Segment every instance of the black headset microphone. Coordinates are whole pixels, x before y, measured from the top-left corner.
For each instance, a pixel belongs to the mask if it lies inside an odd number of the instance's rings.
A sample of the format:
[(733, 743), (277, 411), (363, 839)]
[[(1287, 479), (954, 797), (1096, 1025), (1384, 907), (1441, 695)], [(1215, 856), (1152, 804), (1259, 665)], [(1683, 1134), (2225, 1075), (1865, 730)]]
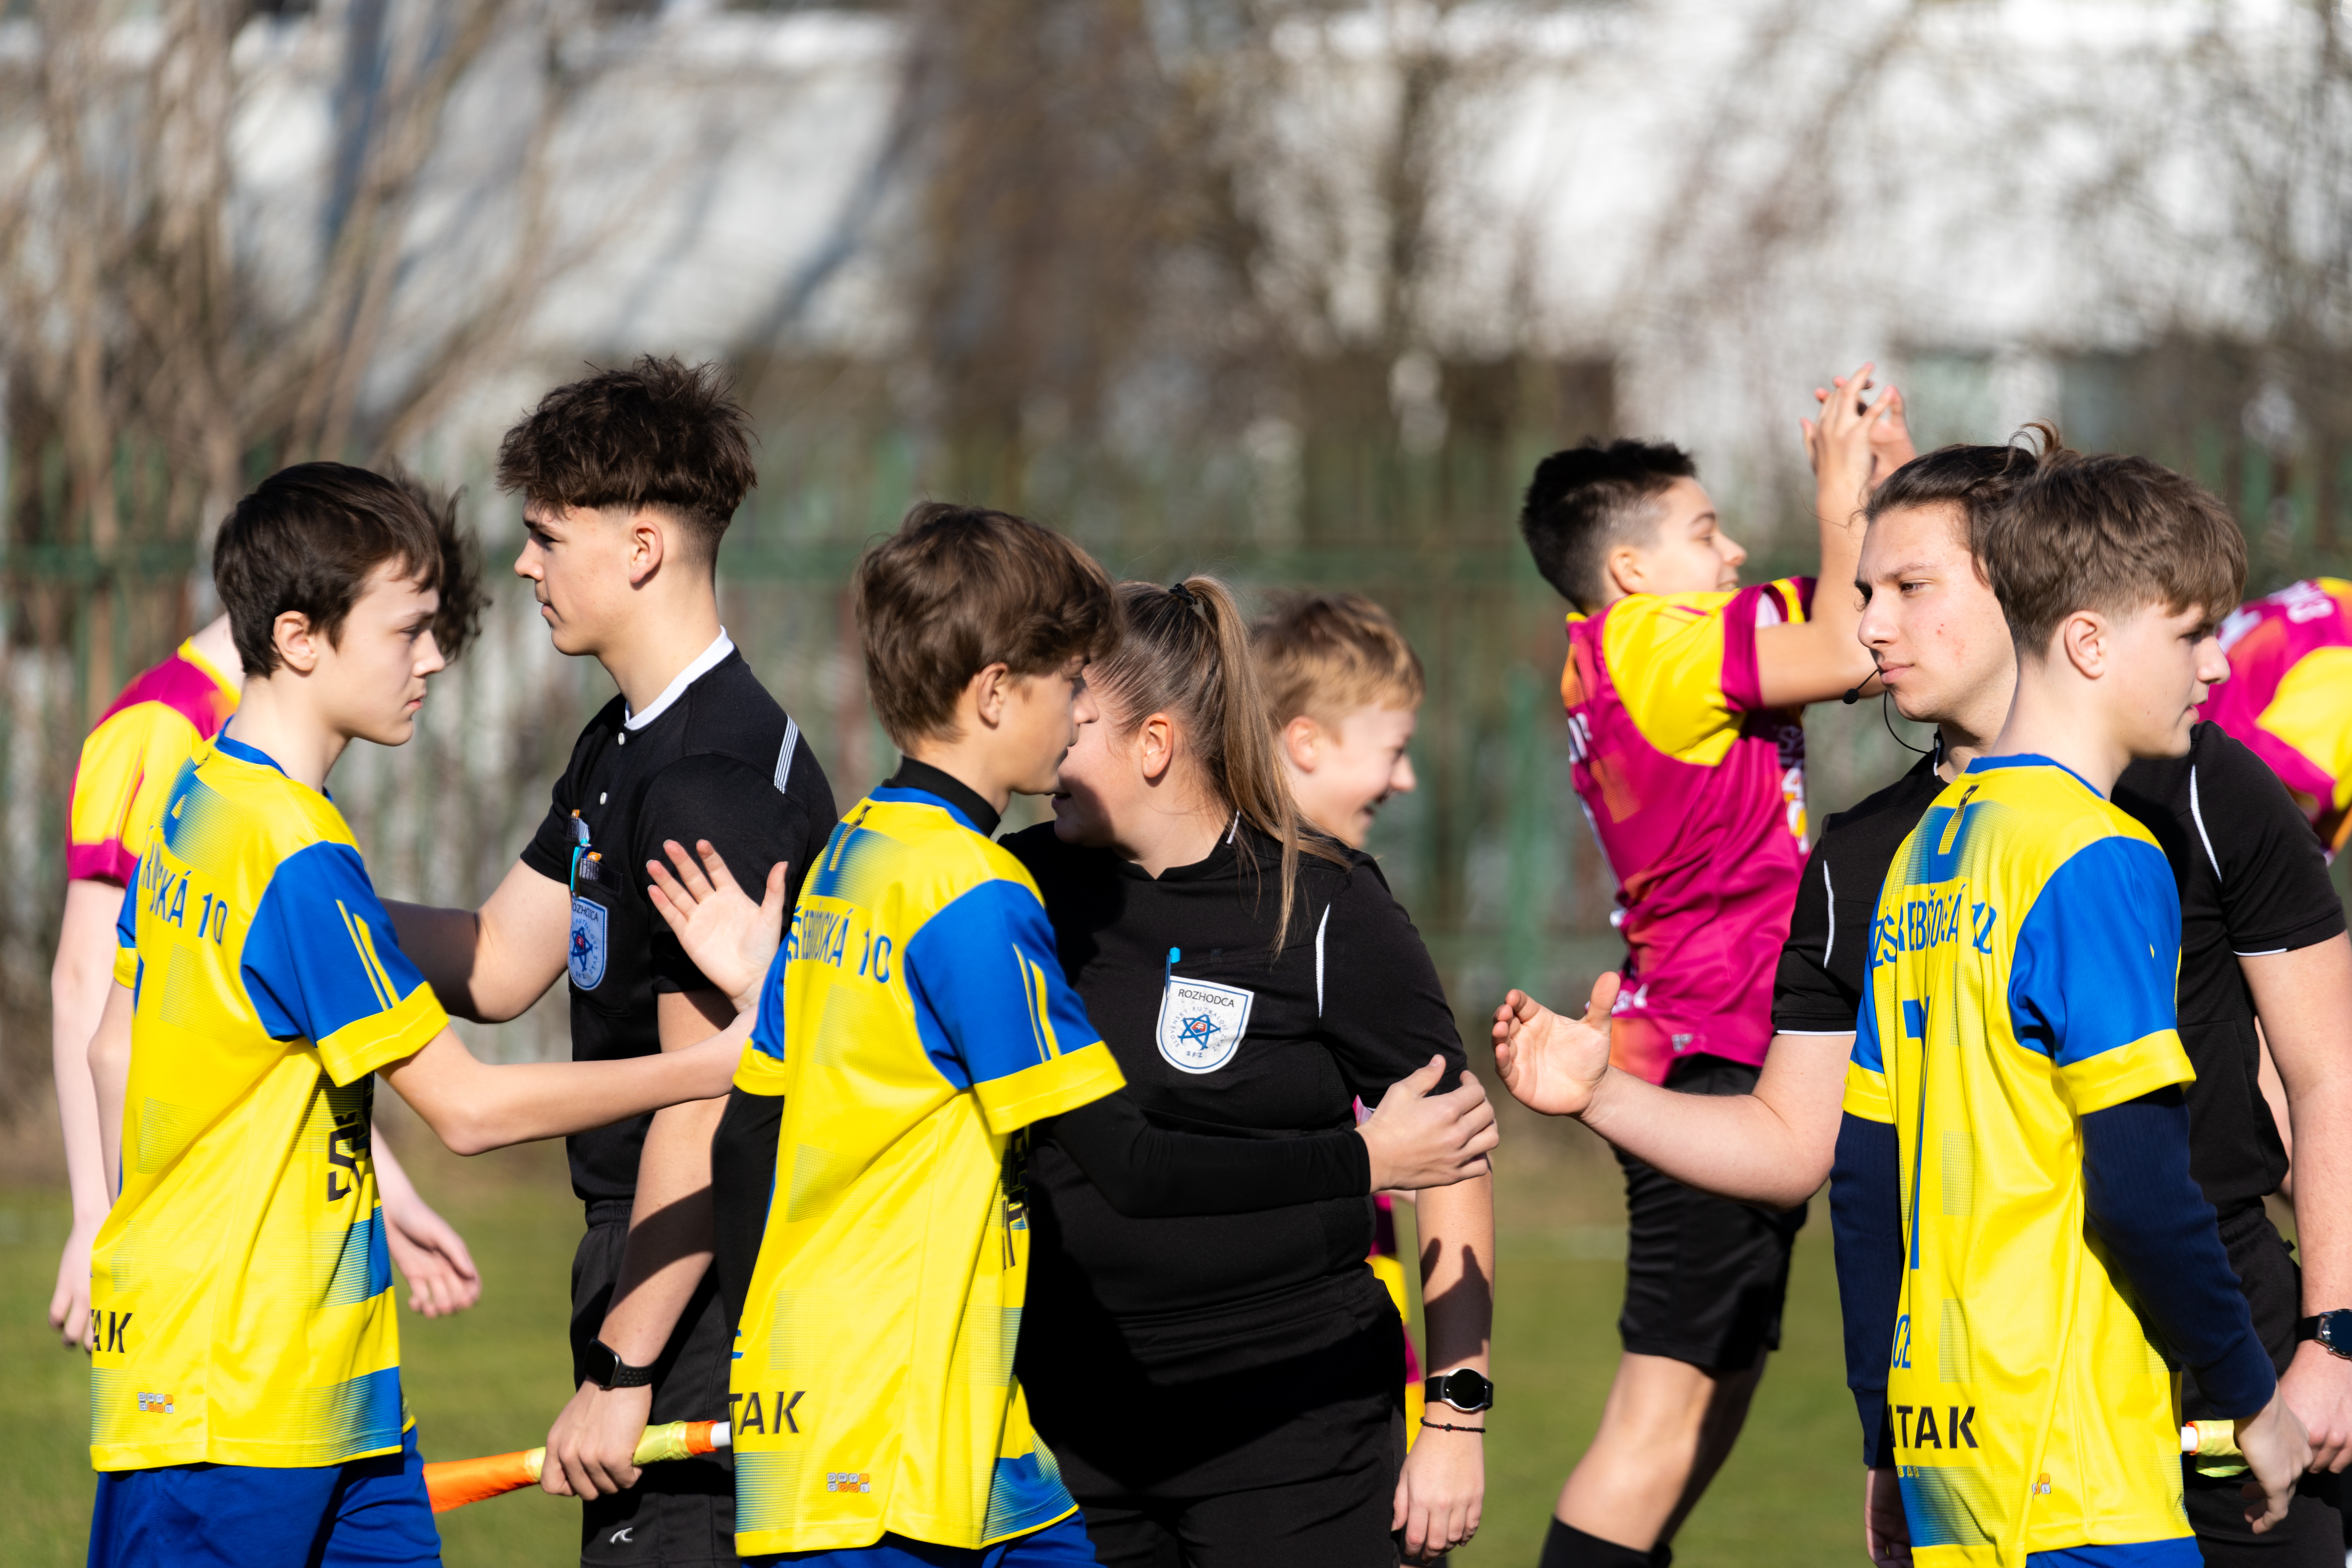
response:
[(1843, 694), (1842, 700), (1844, 705), (1851, 706), (1855, 704), (1861, 700), (1862, 692), (1859, 687), (1848, 689)]

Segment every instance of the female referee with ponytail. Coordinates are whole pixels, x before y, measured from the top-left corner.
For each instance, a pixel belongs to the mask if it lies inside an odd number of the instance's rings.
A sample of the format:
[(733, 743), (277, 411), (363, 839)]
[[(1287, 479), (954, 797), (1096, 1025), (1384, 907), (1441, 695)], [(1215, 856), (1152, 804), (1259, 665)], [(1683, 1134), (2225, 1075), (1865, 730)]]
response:
[[(1297, 1568), (1431, 1559), (1474, 1533), (1480, 1510), (1493, 1266), (1492, 1184), (1486, 1176), (1423, 1194), (1420, 1211), (1428, 1368), (1447, 1378), (1407, 1459), (1402, 1399), (1402, 1324), (1365, 1260), (1374, 1212), (1368, 1196), (1337, 1198), (1244, 1215), (1129, 1218), (1097, 1188), (1047, 1123), (1032, 1155), (1027, 1194), (1035, 1239), (1018, 1367), (1036, 1426), (1056, 1457), (1106, 1567), (1277, 1563)], [(1171, 587), (1123, 584), (1128, 632), (1116, 650), (1087, 670), (1100, 710), (1065, 761), (1054, 822), (1004, 839), (1042, 889), (1065, 968), (1147, 1115), (1164, 1128), (1246, 1139), (1286, 1139), (1348, 1127), (1356, 1097), (1370, 1101), (1438, 1054), (1454, 1083), (1465, 1062), (1452, 1014), (1423, 945), (1370, 858), (1300, 830), (1255, 683), (1244, 623), (1223, 584), (1198, 575)]]

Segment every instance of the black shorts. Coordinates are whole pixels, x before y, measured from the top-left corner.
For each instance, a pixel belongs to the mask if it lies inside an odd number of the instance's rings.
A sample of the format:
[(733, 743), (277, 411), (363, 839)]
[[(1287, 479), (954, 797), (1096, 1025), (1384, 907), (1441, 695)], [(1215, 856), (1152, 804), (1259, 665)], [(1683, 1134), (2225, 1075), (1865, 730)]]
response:
[(1376, 1568), (1396, 1563), (1400, 1549), (1390, 1530), (1399, 1471), (1395, 1464), (1379, 1462), (1314, 1479), (1188, 1500), (1136, 1499), (1094, 1500), (1083, 1503), (1084, 1522), (1101, 1568)]
[[(583, 1503), (582, 1563), (584, 1568), (638, 1568), (642, 1565), (735, 1564), (732, 1455), (723, 1452), (646, 1467), (637, 1487)], [(732, 1331), (714, 1280), (707, 1271), (655, 1367), (650, 1422), (727, 1419)], [(571, 1334), (574, 1388), (582, 1381), (585, 1352), (601, 1328), (618, 1274), (626, 1241), (628, 1204), (596, 1204), (590, 1210), (590, 1227), (576, 1251), (572, 1270)]]
[[(2299, 1483), (2286, 1520), (2268, 1532), (2256, 1537), (2242, 1519), (2242, 1477), (2204, 1477), (2184, 1459), (2184, 1501), (2204, 1560), (2208, 1564), (2245, 1564), (2262, 1568), (2338, 1568), (2347, 1561), (2338, 1475), (2307, 1476)], [(2220, 1217), (2220, 1231), (2231, 1263), (2248, 1299), (2254, 1327), (2278, 1371), (2283, 1373), (2295, 1351), (2294, 1326), (2300, 1315), (2300, 1274), (2291, 1250), (2258, 1202)], [(2183, 1372), (2183, 1409), (2190, 1419), (2218, 1415), (2195, 1386), (2193, 1374)]]
[[(1760, 1354), (1778, 1348), (1793, 1241), (1805, 1221), (1805, 1206), (1776, 1211), (1701, 1193), (1618, 1151), (1626, 1181), (1629, 1221), (1626, 1293), (1619, 1327), (1625, 1352), (1677, 1360), (1714, 1373), (1739, 1373), (1755, 1366)], [(1749, 1093), (1759, 1076), (1758, 1068), (1700, 1055), (1675, 1064), (1664, 1084), (1675, 1092), (1726, 1096)]]
[(1025, 1320), (1021, 1377), (1034, 1423), (1084, 1513), (1100, 1561), (1107, 1564), (1347, 1568), (1397, 1560), (1390, 1529), (1395, 1489), (1406, 1449), (1403, 1409), (1404, 1331), (1391, 1298), (1366, 1268), (1286, 1293), (1281, 1300), (1123, 1329), (1090, 1318)]

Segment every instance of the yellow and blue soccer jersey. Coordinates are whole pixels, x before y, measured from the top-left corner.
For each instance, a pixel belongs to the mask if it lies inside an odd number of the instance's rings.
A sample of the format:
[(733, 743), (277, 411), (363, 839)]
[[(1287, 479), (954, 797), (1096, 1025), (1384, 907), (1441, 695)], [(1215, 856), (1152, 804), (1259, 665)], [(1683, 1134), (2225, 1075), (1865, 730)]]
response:
[(143, 847), (121, 909), (116, 978), (135, 992), (131, 1057), (123, 1115), (121, 1192), (93, 1246), (91, 1458), (100, 1471), (201, 1463), (315, 1468), (401, 1448), (404, 1422), (392, 1273), (370, 1152), (372, 1073), (416, 1051), (447, 1026), (445, 1011), (398, 947), (346, 824), (326, 796), (288, 778), (265, 754), (225, 736), (184, 763)]
[(2185, 1538), (2174, 1378), (2135, 1310), (2128, 1284), (2089, 1222), (2081, 1141), (2084, 1118), (2193, 1078), (2174, 1026), (2180, 912), (2169, 865), (2149, 833), (2071, 772), (2041, 757), (1980, 759), (1947, 788), (1895, 855), (1874, 921), (1869, 981), (1843, 1100), (1852, 1117), (1895, 1127), (1900, 1160), (1904, 1266), (1886, 1390), (1890, 1442), (1920, 1563), (2021, 1564), (2032, 1552)]
[(1122, 1076), (1063, 977), (1043, 902), (1027, 871), (949, 804), (920, 789), (885, 785), (851, 810), (807, 879), (766, 988), (739, 1085), (785, 1098), (776, 1181), (731, 1375), (739, 1554), (866, 1547), (887, 1533), (966, 1549), (1039, 1530), (1076, 1509), (1051, 1455), (1036, 1439), (1013, 1369), (1031, 1245), (1024, 1198), (1027, 1126), (1118, 1090)]

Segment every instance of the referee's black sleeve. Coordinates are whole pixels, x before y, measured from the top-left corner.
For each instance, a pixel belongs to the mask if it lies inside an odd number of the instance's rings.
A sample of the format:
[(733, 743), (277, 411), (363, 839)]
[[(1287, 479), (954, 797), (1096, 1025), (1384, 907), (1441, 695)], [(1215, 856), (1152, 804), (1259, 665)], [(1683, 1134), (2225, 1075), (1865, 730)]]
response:
[[(1318, 949), (1318, 1007), (1320, 1026), (1350, 1091), (1369, 1104), (1376, 1104), (1391, 1084), (1425, 1066), (1433, 1056), (1444, 1056), (1446, 1068), (1433, 1093), (1456, 1088), (1467, 1061), (1450, 1007), (1425, 945), (1370, 857), (1358, 856), (1351, 872), (1325, 909), (1305, 908), (1297, 917), (1308, 921)], [(1324, 878), (1302, 878), (1305, 889), (1328, 886)]]
[(1114, 1208), (1130, 1218), (1250, 1213), (1332, 1199), (1366, 1196), (1370, 1191), (1369, 1148), (1353, 1130), (1263, 1139), (1192, 1133), (1154, 1126), (1124, 1089), (1053, 1119), (1041, 1131), (1067, 1152)]
[[(810, 813), (802, 801), (776, 788), (772, 777), (735, 758), (715, 752), (687, 755), (665, 768), (650, 785), (635, 822), (635, 837), (625, 874), (641, 888), (649, 882), (646, 862), (657, 859), (667, 866), (663, 842), (673, 839), (693, 855), (698, 839), (709, 839), (747, 896), (761, 900), (772, 867), (780, 860), (791, 861), (786, 900), (795, 898), (809, 858)], [(687, 956), (667, 923), (656, 915), (650, 926), (654, 988), (658, 994), (709, 989), (711, 984)]]
[(581, 742), (575, 742), (574, 754), (551, 788), (550, 807), (519, 858), (537, 872), (557, 882), (570, 883), (570, 850), (573, 842), (569, 823), (577, 803), (572, 792)]
[(2219, 884), (2221, 907), (2231, 949), (2241, 957), (2291, 951), (2329, 940), (2347, 929), (2342, 902), (2332, 884), (2321, 842), (2276, 775), (2243, 743), (2210, 724), (2201, 726), (2191, 783), (2192, 822), (2200, 835), (2195, 851), (2207, 856)]
[(1833, 918), (1838, 911), (1833, 869), (1828, 853), (1832, 838), (1826, 833), (1806, 863), (1775, 977), (1772, 1014), (1775, 1033), (1838, 1034), (1854, 1031), (1861, 998), (1860, 988), (1851, 979), (1838, 942), (1857, 946), (1867, 940), (1866, 918), (1857, 931), (1850, 919), (1842, 931)]

